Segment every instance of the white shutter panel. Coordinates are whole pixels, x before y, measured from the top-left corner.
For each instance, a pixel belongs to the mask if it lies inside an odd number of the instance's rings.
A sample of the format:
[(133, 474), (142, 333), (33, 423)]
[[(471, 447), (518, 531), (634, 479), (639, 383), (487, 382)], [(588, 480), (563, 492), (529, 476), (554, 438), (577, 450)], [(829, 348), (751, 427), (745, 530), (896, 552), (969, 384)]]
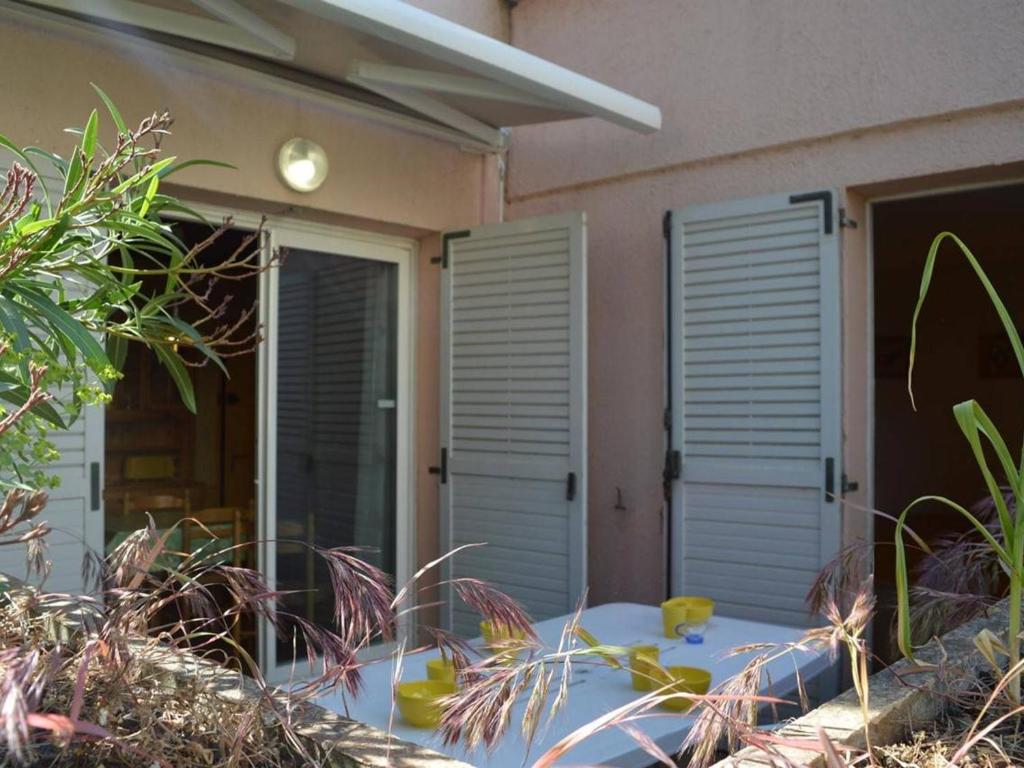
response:
[[(442, 288), (442, 442), (447, 460), (441, 487), (442, 550), (484, 541), (487, 545), (461, 552), (447, 563), (445, 578), (466, 577), (485, 579), (521, 602), (536, 621), (570, 612), (586, 586), (586, 309), (585, 220), (580, 213), (483, 226), (445, 237)], [(444, 622), (459, 633), (476, 636), (480, 619), (446, 591)]]
[(671, 282), (672, 322), (672, 430), (675, 446), (681, 450), (681, 477), (673, 489), (672, 562), (673, 592), (712, 596), (723, 615), (797, 625), (809, 623), (803, 600), (818, 570), (834, 556), (840, 545), (840, 507), (825, 492), (841, 473), (840, 324), (839, 246), (832, 193), (775, 196), (694, 207), (673, 213)]
[(62, 455), (51, 471), (60, 478), (60, 485), (52, 490), (47, 508), (39, 515), (54, 529), (47, 539), (49, 550), (46, 558), (52, 562), (52, 571), (44, 587), (51, 592), (84, 592), (87, 586), (82, 579), (84, 557), (88, 549), (103, 556), (104, 515), (102, 497), (104, 437), (104, 409), (100, 406), (90, 406), (83, 409), (82, 415), (67, 430), (51, 432), (50, 437)]
[[(48, 504), (37, 519), (47, 521), (54, 531), (47, 537), (48, 549), (47, 559), (52, 562), (52, 570), (44, 588), (52, 592), (82, 592), (86, 588), (82, 578), (84, 558), (88, 549), (103, 554), (104, 516), (102, 498), (104, 440), (104, 409), (100, 406), (84, 407), (79, 418), (66, 430), (52, 430), (48, 436), (60, 452), (60, 459), (45, 469), (59, 478), (59, 485), (51, 490)], [(25, 578), (25, 551), (23, 547), (13, 545), (0, 548), (0, 570), (19, 578)], [(64, 182), (54, 178), (41, 178), (53, 202), (59, 195)]]

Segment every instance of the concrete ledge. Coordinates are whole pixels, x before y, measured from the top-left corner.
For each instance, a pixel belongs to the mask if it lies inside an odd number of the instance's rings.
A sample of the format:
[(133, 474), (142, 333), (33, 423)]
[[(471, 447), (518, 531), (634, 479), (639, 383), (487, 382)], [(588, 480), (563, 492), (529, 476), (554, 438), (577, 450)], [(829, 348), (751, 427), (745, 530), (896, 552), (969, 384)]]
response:
[[(941, 714), (944, 698), (940, 694), (970, 683), (988, 664), (974, 646), (974, 637), (984, 628), (1003, 636), (1008, 620), (1008, 603), (1004, 600), (991, 609), (987, 616), (980, 617), (927, 644), (918, 653), (918, 661), (938, 666), (922, 669), (904, 659), (870, 678), (868, 722), (873, 746), (883, 746), (903, 738), (911, 731), (925, 726)], [(865, 748), (865, 727), (856, 693), (851, 689), (777, 731), (778, 736), (817, 741), (821, 729), (836, 743), (858, 748)], [(716, 764), (715, 768), (763, 768), (779, 763), (758, 749), (748, 747)], [(779, 747), (778, 752), (794, 763), (812, 768), (826, 768), (826, 757), (820, 752)]]
[[(332, 768), (472, 768), (467, 764), (421, 746), (404, 741), (374, 727), (346, 718), (315, 704), (304, 704), (292, 710), (294, 727), (298, 734), (323, 748), (328, 757), (326, 765)], [(173, 653), (163, 648), (149, 644), (136, 646), (135, 650), (146, 661), (167, 674), (170, 679), (199, 678), (204, 686), (217, 695), (231, 701), (263, 695), (250, 679), (210, 661)], [(288, 705), (284, 696), (277, 698), (283, 708)]]

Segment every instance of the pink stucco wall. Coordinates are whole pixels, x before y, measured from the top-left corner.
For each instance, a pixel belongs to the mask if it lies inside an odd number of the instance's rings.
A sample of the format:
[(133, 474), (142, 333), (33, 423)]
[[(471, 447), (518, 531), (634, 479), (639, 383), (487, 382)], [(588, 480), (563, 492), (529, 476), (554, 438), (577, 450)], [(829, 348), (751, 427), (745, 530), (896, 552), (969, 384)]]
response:
[(509, 20), (508, 5), (506, 0), (406, 0), (410, 4), (494, 38), (507, 42), (509, 30), (508, 24)]
[[(755, 195), (825, 187), (838, 188), (861, 229), (844, 230), (844, 420), (846, 467), (852, 478), (867, 478), (867, 255), (864, 205), (876, 191), (934, 186), (954, 180), (1020, 175), (1024, 154), (1024, 6), (1015, 0), (997, 0), (981, 5), (948, 0), (821, 2), (734, 0), (523, 0), (511, 13), (512, 43), (658, 104), (664, 112), (664, 130), (652, 136), (635, 135), (593, 120), (515, 130), (511, 152), (506, 219), (565, 210), (586, 210), (589, 219), (590, 579), (592, 601), (658, 599), (665, 593), (664, 506), (661, 499), (663, 376), (663, 250), (661, 219), (665, 209)], [(844, 522), (848, 537), (863, 532), (864, 518), (852, 515)], [(863, 504), (871, 490), (862, 482), (862, 491), (847, 498)], [(616, 488), (622, 489), (626, 512), (615, 510)]]

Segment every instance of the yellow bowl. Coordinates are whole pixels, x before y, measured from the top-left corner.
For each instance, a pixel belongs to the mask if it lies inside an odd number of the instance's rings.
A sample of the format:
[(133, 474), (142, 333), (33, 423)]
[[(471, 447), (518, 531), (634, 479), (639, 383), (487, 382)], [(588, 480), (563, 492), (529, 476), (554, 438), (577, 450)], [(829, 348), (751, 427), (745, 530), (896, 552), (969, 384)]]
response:
[(650, 691), (658, 688), (658, 681), (665, 673), (660, 673), (659, 650), (656, 645), (636, 645), (629, 648), (629, 663), (633, 689), (639, 691)]
[(661, 604), (664, 635), (669, 638), (683, 637), (686, 625), (697, 625), (706, 623), (712, 616), (715, 602), (709, 598), (694, 596), (680, 596), (669, 599)]
[(412, 726), (422, 728), (437, 728), (441, 717), (440, 699), (457, 691), (455, 683), (438, 680), (423, 680), (403, 683), (399, 684), (396, 691), (396, 699), (399, 711), (403, 719)]
[(451, 659), (438, 658), (426, 661), (427, 676), (429, 680), (447, 682), (452, 683), (456, 683), (456, 672), (454, 664)]
[[(695, 667), (681, 666), (669, 666), (664, 671), (659, 673), (663, 695), (680, 694), (688, 694), (705, 695), (709, 689), (711, 681), (711, 673), (707, 670)], [(684, 712), (689, 710), (694, 703), (690, 698), (680, 695), (667, 698), (659, 703), (661, 707), (673, 711)]]

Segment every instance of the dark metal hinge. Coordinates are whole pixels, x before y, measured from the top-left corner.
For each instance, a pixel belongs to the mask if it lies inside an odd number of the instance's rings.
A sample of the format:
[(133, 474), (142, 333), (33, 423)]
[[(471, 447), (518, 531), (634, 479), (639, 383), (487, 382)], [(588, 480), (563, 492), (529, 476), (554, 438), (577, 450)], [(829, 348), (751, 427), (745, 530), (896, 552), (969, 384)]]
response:
[[(469, 229), (460, 231), (445, 233), (442, 238), (442, 242), (441, 255), (439, 259), (442, 269), (446, 269), (449, 264), (449, 253), (450, 251), (449, 244), (451, 240), (469, 237), (472, 233)], [(435, 261), (432, 258), (432, 263)]]
[(429, 466), (427, 471), (431, 474), (439, 475), (440, 484), (446, 484), (448, 477), (448, 453), (447, 448), (442, 447), (440, 450), (440, 466)]
[(842, 206), (838, 210), (839, 227), (846, 228), (856, 229), (858, 225), (856, 221), (846, 215), (846, 209)]
[(824, 234), (829, 235), (833, 233), (833, 219), (832, 196), (831, 191), (825, 190), (790, 196), (789, 200), (790, 204), (796, 204), (810, 202), (821, 202), (823, 207), (823, 230)]
[[(825, 498), (826, 502), (834, 502), (836, 498), (835, 489), (835, 460), (831, 457), (825, 458)], [(859, 490), (859, 482), (850, 480), (845, 472), (840, 475), (840, 491), (839, 495), (842, 496)]]
[(663, 412), (663, 428), (667, 430), (671, 429), (672, 425), (672, 413), (671, 409), (666, 408)]
[(666, 210), (663, 216), (663, 236), (666, 238), (670, 237), (672, 228), (672, 210)]
[(572, 472), (567, 473), (566, 488), (566, 500), (572, 501), (576, 498), (577, 488), (577, 478), (576, 473)]
[(678, 450), (670, 450), (666, 451), (663, 478), (667, 481), (679, 479), (681, 475), (681, 452)]

